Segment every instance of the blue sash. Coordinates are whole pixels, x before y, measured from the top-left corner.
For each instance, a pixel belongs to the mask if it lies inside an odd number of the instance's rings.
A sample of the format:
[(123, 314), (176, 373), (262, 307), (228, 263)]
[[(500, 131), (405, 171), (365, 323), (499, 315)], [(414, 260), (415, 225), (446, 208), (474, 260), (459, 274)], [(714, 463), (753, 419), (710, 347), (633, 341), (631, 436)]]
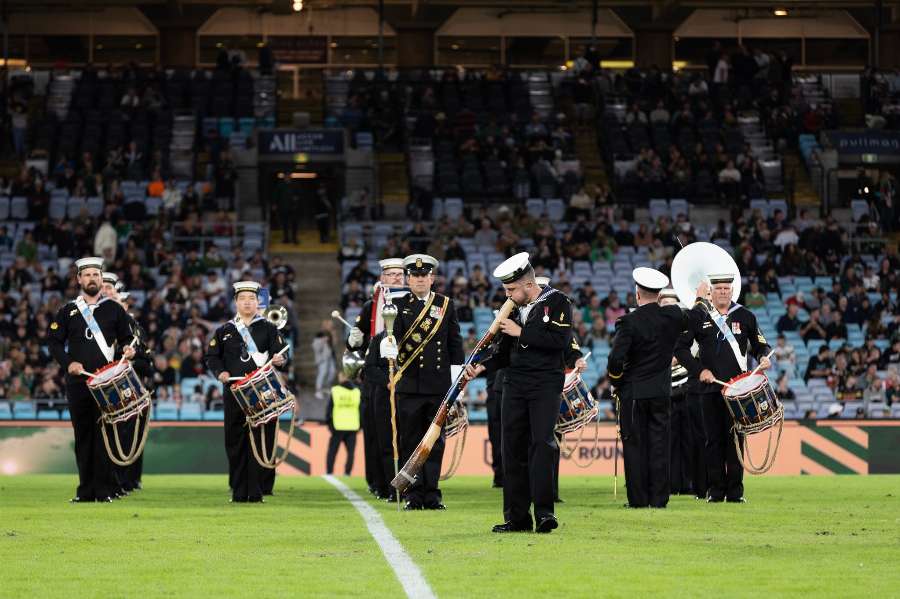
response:
[[(91, 335), (108, 362), (112, 362), (114, 355), (114, 349), (108, 345), (100, 327), (93, 315), (92, 311), (82, 296), (79, 295), (75, 300), (76, 305), (86, 323)], [(99, 301), (97, 305), (106, 299), (104, 298)], [(85, 336), (89, 339), (88, 335), (86, 330)]]
[[(262, 366), (268, 360), (268, 352), (260, 353), (256, 344), (247, 326), (244, 325), (240, 317), (236, 315), (232, 322), (245, 343), (249, 355), (254, 361), (258, 367)], [(264, 320), (262, 316), (257, 316), (251, 321), (251, 325), (258, 320)]]

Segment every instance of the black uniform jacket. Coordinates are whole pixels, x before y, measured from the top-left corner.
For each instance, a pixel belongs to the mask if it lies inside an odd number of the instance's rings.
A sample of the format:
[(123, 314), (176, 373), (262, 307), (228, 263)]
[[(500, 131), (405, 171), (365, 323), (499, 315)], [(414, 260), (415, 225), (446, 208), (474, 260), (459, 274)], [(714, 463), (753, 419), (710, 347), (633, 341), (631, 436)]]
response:
[[(72, 362), (81, 362), (87, 372), (93, 372), (107, 365), (108, 361), (101, 351), (92, 334), (88, 336), (89, 328), (75, 302), (71, 301), (62, 306), (49, 327), (48, 344), (51, 354), (65, 372)], [(131, 319), (121, 305), (111, 299), (103, 298), (97, 302), (93, 315), (104, 336), (106, 343), (115, 349), (114, 360), (121, 357), (122, 349), (132, 341)], [(67, 374), (67, 382), (87, 382), (85, 376), (72, 376)]]
[(522, 327), (521, 335), (517, 338), (500, 333), (493, 356), (483, 362), (488, 373), (503, 368), (505, 376), (505, 383), (510, 389), (526, 392), (536, 388), (545, 389), (555, 387), (561, 391), (564, 380), (564, 371), (569, 359), (574, 365), (576, 347), (572, 347), (572, 309), (570, 299), (560, 291), (555, 291), (533, 305), (528, 314), (526, 322), (522, 324), (519, 309), (510, 318)]
[[(688, 371), (691, 377), (698, 377), (702, 369), (709, 369), (718, 380), (726, 382), (743, 372), (738, 363), (730, 344), (710, 317), (708, 308), (699, 300), (690, 313), (689, 333), (680, 338), (676, 350), (675, 357)], [(770, 348), (764, 336), (758, 329), (756, 317), (751, 311), (741, 306), (728, 315), (725, 322), (736, 338), (740, 350), (745, 356), (748, 352), (758, 359), (767, 354)], [(715, 383), (704, 383), (697, 381), (695, 388), (697, 393), (719, 393), (722, 387)], [(691, 344), (696, 338), (699, 348), (699, 354), (696, 358), (690, 353)]]
[(688, 318), (681, 308), (675, 305), (662, 307), (655, 303), (648, 303), (619, 318), (616, 323), (612, 349), (608, 359), (608, 374), (620, 397), (634, 400), (667, 397), (671, 396), (671, 361), (678, 337), (688, 328)]
[[(226, 371), (232, 376), (244, 376), (259, 368), (249, 354), (245, 344), (233, 321), (229, 321), (217, 329), (213, 337), (208, 344), (205, 359), (207, 367), (215, 377)], [(257, 346), (258, 352), (268, 352), (268, 359), (272, 359), (277, 352), (284, 348), (286, 344), (281, 334), (273, 324), (263, 317), (256, 317), (248, 327), (249, 332)]]
[(148, 337), (146, 333), (140, 325), (134, 319), (129, 313), (129, 324), (133, 337), (136, 337), (138, 341), (135, 345), (135, 356), (131, 361), (135, 370), (143, 379), (152, 376), (152, 363), (153, 357), (147, 344)]
[[(397, 391), (401, 393), (432, 395), (444, 395), (451, 385), (450, 365), (462, 365), (465, 359), (459, 325), (453, 301), (447, 299), (446, 312), (437, 324), (446, 296), (435, 293), (429, 309), (422, 315), (426, 303), (410, 293), (395, 301), (398, 313), (394, 326), (394, 336), (398, 344), (400, 354), (397, 361), (398, 370), (408, 363), (397, 385)], [(423, 343), (435, 326), (439, 326), (422, 351), (414, 355), (416, 349)], [(378, 350), (374, 346), (370, 352)]]

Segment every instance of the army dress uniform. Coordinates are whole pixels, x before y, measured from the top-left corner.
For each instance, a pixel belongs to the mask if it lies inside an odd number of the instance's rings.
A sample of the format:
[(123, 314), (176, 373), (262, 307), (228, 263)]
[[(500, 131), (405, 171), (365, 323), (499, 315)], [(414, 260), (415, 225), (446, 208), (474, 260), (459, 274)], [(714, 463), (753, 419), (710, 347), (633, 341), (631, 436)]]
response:
[[(698, 377), (703, 369), (709, 369), (717, 380), (726, 382), (747, 370), (747, 355), (761, 360), (771, 349), (758, 327), (755, 315), (750, 310), (732, 301), (726, 315), (721, 315), (706, 299), (698, 299), (695, 306), (690, 312), (690, 333), (679, 340), (676, 357), (692, 377)], [(716, 383), (697, 382), (697, 392), (701, 401), (706, 441), (707, 499), (711, 502), (724, 501), (743, 502), (743, 468), (732, 439), (733, 420), (721, 393), (721, 386)], [(732, 282), (734, 275), (710, 275), (711, 284)], [(690, 351), (690, 345), (694, 340), (699, 345), (699, 355), (695, 358)], [(732, 346), (730, 336), (735, 340), (741, 363)]]
[[(464, 361), (462, 339), (458, 320), (453, 302), (450, 298), (432, 291), (422, 299), (411, 293), (395, 302), (399, 312), (394, 325), (394, 336), (399, 352), (396, 362), (396, 398), (400, 444), (400, 464), (406, 463), (429, 428), (452, 382), (451, 366), (460, 366)], [(407, 509), (443, 509), (442, 494), (438, 486), (445, 442), (443, 433), (435, 443), (419, 477), (406, 491)], [(412, 255), (403, 260), (408, 275), (423, 276), (437, 269), (437, 259), (424, 255)]]
[(608, 373), (620, 401), (619, 414), (628, 501), (628, 507), (639, 508), (650, 507), (663, 508), (667, 505), (670, 492), (669, 470), (670, 432), (671, 363), (677, 340), (687, 326), (687, 318), (680, 307), (673, 305), (662, 307), (656, 301), (656, 294), (668, 284), (668, 277), (653, 269), (640, 266), (632, 272), (639, 294), (645, 294), (653, 299), (618, 319), (608, 363)]
[[(99, 423), (100, 415), (99, 408), (88, 389), (86, 376), (68, 374), (67, 369), (72, 362), (80, 362), (86, 372), (93, 373), (121, 357), (122, 349), (132, 341), (132, 335), (127, 314), (119, 304), (112, 300), (101, 298), (89, 305), (82, 295), (77, 299), (62, 306), (49, 326), (48, 345), (51, 354), (65, 373), (65, 386), (70, 416), (74, 431), (74, 447), (79, 480), (74, 502), (107, 501), (117, 493), (113, 483), (112, 463), (105, 449)], [(102, 258), (88, 258), (76, 261), (79, 272), (91, 268), (102, 269)], [(108, 356), (101, 350), (94, 331), (97, 326), (102, 334), (103, 340), (113, 352)], [(79, 305), (83, 301), (90, 317), (83, 314)]]
[[(228, 384), (224, 385), (224, 425), (225, 447), (229, 465), (229, 484), (232, 490), (232, 501), (237, 502), (261, 502), (266, 482), (265, 476), (268, 469), (260, 465), (252, 454), (245, 415)], [(223, 372), (228, 372), (231, 377), (243, 377), (262, 366), (254, 361), (237, 325), (238, 316), (218, 328), (207, 346), (205, 360), (207, 367), (216, 379)], [(259, 353), (267, 354), (267, 361), (287, 345), (278, 329), (264, 317), (256, 315), (246, 328)], [(277, 420), (264, 425), (267, 445), (265, 450), (270, 456), (275, 449)], [(252, 434), (257, 435), (257, 445), (262, 452), (260, 431), (252, 430)], [(236, 294), (242, 291), (252, 291), (253, 287), (242, 288), (235, 284)]]
[[(570, 300), (566, 295), (549, 286), (540, 291), (528, 305), (520, 306), (510, 319), (521, 327), (520, 337), (498, 334), (494, 355), (483, 363), (487, 374), (504, 368), (504, 380), (501, 411), (504, 513), (505, 523), (494, 527), (493, 532), (531, 531), (534, 525), (531, 512), (533, 504), (537, 532), (549, 532), (559, 526), (554, 514), (554, 473), (558, 447), (555, 430), (560, 408), (560, 394), (564, 384), (565, 357), (572, 335), (572, 309)], [(506, 285), (534, 277), (526, 252), (510, 258), (495, 269), (494, 276)]]

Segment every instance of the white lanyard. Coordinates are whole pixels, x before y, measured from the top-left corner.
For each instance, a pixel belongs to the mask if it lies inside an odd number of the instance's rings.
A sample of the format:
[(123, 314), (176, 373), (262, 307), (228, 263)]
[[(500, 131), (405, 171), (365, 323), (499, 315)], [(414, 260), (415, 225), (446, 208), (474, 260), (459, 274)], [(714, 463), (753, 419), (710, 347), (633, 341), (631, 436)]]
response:
[[(249, 356), (253, 359), (257, 366), (260, 367), (268, 361), (268, 352), (259, 353), (257, 346), (248, 329), (239, 316), (236, 316), (232, 322), (246, 345)], [(262, 320), (262, 316), (258, 316), (251, 321), (251, 325), (258, 320)]]
[(76, 305), (85, 321), (88, 327), (85, 331), (85, 338), (94, 340), (108, 362), (112, 362), (114, 355), (114, 349), (108, 345), (100, 327), (93, 315), (92, 311), (80, 294), (75, 300)]

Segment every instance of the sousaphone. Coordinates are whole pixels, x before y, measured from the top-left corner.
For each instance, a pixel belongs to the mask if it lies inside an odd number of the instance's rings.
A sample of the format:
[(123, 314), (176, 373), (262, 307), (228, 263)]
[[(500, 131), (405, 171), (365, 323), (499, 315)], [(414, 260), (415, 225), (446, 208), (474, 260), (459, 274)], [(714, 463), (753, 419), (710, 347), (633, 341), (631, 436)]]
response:
[(681, 249), (674, 258), (671, 270), (671, 279), (672, 285), (681, 303), (688, 308), (694, 305), (696, 298), (696, 289), (701, 282), (708, 279), (709, 274), (718, 274), (731, 273), (735, 275), (732, 287), (732, 301), (737, 301), (741, 291), (741, 275), (736, 263), (730, 254), (722, 248), (712, 243), (704, 242), (694, 242)]

